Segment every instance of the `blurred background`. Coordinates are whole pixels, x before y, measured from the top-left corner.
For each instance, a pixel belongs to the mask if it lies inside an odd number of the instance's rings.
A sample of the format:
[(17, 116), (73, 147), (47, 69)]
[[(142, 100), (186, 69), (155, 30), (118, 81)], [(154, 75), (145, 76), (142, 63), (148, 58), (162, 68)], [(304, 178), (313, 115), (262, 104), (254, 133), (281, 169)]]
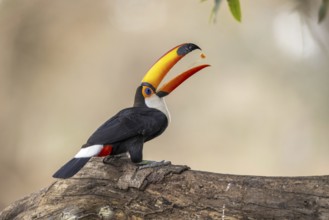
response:
[(176, 164), (185, 164), (196, 170), (234, 174), (276, 176), (326, 175), (329, 168), (329, 64), (328, 60), (329, 38), (329, 18), (325, 19), (321, 24), (317, 24), (317, 12), (321, 1), (270, 0), (266, 1), (241, 0), (242, 24), (236, 22), (230, 13), (226, 1), (223, 1), (215, 24), (208, 21), (214, 1), (183, 0), (179, 1), (157, 0), (104, 0), (100, 1), (80, 0), (1, 0), (0, 5), (0, 174), (0, 209), (22, 197), (53, 183), (52, 174), (76, 153), (89, 136), (99, 125), (122, 109), (132, 105), (135, 90), (146, 71), (164, 52), (179, 44), (189, 41), (198, 44), (208, 57), (201, 60), (198, 52), (190, 55), (172, 70), (167, 80), (196, 64), (207, 63), (213, 65), (192, 78), (167, 97), (167, 103), (173, 120), (163, 135), (145, 145), (144, 159), (169, 160)]

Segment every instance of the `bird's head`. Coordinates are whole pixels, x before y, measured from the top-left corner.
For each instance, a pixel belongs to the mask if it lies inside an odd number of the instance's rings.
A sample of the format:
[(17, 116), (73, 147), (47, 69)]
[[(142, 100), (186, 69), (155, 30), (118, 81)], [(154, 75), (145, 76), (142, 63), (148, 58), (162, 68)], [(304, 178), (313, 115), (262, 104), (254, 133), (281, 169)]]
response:
[(158, 90), (158, 87), (163, 79), (174, 65), (182, 58), (189, 53), (197, 49), (202, 50), (197, 45), (190, 43), (187, 43), (177, 46), (169, 51), (165, 54), (151, 67), (142, 80), (141, 85), (137, 89), (136, 93), (134, 106), (137, 107), (146, 106), (152, 108), (156, 108), (162, 111), (166, 108), (163, 98), (168, 95), (176, 88), (186, 80), (193, 75), (204, 68), (209, 66), (208, 64), (200, 65), (192, 68), (180, 74), (162, 86)]

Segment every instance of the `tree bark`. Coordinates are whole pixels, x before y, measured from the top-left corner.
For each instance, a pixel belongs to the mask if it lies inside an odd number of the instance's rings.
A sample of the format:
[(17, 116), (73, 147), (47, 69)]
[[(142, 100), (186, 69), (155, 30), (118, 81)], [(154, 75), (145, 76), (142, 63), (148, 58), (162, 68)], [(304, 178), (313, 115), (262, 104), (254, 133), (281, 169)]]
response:
[(110, 164), (103, 164), (101, 158), (94, 158), (73, 178), (62, 180), (57, 180), (48, 187), (15, 202), (0, 212), (0, 220), (23, 219), (148, 219), (280, 219), (329, 219), (329, 176), (299, 177), (269, 177), (229, 175), (189, 170), (188, 166), (170, 165), (140, 170), (133, 164), (127, 160), (118, 160)]

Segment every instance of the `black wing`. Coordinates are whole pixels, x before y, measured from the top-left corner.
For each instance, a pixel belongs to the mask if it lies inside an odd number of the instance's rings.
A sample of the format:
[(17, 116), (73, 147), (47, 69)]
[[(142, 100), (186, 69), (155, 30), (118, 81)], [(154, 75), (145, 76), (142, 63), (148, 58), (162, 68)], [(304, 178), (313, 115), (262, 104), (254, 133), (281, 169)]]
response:
[(155, 137), (159, 135), (164, 131), (168, 124), (168, 120), (164, 113), (156, 109), (144, 107), (131, 107), (133, 108), (128, 108), (121, 111), (103, 124), (91, 135), (87, 142), (88, 145), (101, 144), (112, 144), (123, 141), (136, 136), (140, 135), (144, 136), (145, 140), (146, 141), (150, 140)]

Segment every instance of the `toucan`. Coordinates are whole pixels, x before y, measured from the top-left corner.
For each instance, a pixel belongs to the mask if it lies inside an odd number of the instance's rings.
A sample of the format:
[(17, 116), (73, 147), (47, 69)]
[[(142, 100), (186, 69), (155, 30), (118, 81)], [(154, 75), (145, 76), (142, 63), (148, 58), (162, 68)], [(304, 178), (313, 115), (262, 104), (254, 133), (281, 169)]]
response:
[(164, 97), (171, 93), (178, 86), (191, 76), (209, 65), (205, 64), (194, 67), (180, 74), (158, 89), (158, 86), (169, 71), (179, 60), (192, 51), (197, 49), (201, 50), (200, 47), (192, 43), (186, 43), (175, 47), (158, 59), (145, 75), (137, 89), (135, 95), (134, 103), (133, 107), (123, 109), (103, 124), (93, 133), (75, 156), (58, 170), (53, 176), (55, 178), (69, 178), (76, 174), (92, 157), (100, 157), (120, 155), (126, 153), (129, 155), (132, 162), (137, 164), (142, 162), (143, 158), (143, 144), (148, 141), (162, 134), (167, 127), (170, 120), (170, 116), (166, 105)]

